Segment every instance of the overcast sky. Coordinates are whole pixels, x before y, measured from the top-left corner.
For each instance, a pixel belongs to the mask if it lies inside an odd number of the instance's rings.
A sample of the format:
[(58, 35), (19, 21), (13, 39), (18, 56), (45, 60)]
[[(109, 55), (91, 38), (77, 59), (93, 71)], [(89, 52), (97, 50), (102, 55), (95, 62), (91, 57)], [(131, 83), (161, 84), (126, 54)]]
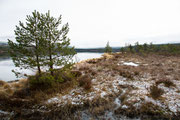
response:
[(52, 16), (57, 17), (62, 14), (62, 19), (63, 23), (69, 22), (70, 28), (69, 36), (71, 40), (71, 45), (82, 48), (91, 47), (104, 47), (109, 40), (111, 46), (124, 46), (126, 42), (132, 44), (138, 41), (141, 43), (149, 42), (158, 43), (174, 43), (180, 42), (180, 0), (0, 0), (0, 41), (7, 41), (7, 38), (13, 39), (14, 33), (15, 25), (18, 25), (18, 21), (22, 21), (25, 22), (26, 15), (32, 14), (32, 11), (37, 10), (44, 13), (50, 10)]

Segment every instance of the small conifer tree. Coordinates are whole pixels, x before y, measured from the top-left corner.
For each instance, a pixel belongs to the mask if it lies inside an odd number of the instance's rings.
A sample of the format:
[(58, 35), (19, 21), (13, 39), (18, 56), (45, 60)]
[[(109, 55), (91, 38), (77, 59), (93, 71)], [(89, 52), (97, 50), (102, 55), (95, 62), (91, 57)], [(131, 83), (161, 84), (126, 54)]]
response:
[(108, 41), (105, 48), (105, 52), (107, 53), (111, 53), (112, 52), (112, 48), (110, 46)]
[(120, 52), (124, 53), (125, 52), (125, 48), (123, 47), (121, 47), (120, 50)]
[[(18, 67), (21, 69), (37, 69), (39, 74), (40, 75), (41, 75), (42, 67), (48, 66), (50, 72), (53, 76), (54, 66), (71, 66), (72, 64), (72, 57), (74, 56), (75, 52), (73, 47), (69, 47), (70, 43), (70, 39), (67, 36), (68, 30), (69, 32), (69, 28), (68, 24), (63, 25), (60, 30), (58, 28), (61, 23), (61, 16), (57, 19), (51, 16), (49, 11), (45, 14), (40, 13), (36, 11), (35, 11), (33, 12), (32, 13), (32, 17), (31, 15), (27, 15), (26, 22), (25, 24), (20, 21), (18, 26), (16, 26), (15, 35), (16, 42), (9, 40), (8, 41), (10, 48), (9, 52), (16, 67)], [(13, 71), (17, 74), (19, 72), (15, 71)]]
[(133, 52), (133, 48), (131, 44), (128, 46), (128, 51), (131, 52)]

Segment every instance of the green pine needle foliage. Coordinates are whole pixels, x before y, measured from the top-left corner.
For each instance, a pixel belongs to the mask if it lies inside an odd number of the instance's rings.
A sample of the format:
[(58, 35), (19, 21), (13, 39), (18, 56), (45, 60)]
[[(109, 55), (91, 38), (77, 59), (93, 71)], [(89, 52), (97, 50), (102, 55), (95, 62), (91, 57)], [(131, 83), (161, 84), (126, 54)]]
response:
[[(18, 67), (21, 69), (33, 69), (37, 70), (39, 75), (43, 74), (42, 73), (42, 68), (48, 67), (48, 72), (52, 75), (50, 76), (54, 76), (55, 66), (59, 66), (68, 69), (66, 68), (70, 68), (73, 64), (73, 60), (72, 59), (75, 54), (74, 47), (70, 47), (70, 40), (67, 36), (67, 35), (69, 31), (69, 27), (68, 23), (61, 25), (62, 21), (61, 20), (61, 16), (57, 18), (55, 18), (51, 16), (49, 10), (48, 12), (44, 14), (37, 11), (33, 11), (31, 15), (27, 15), (26, 20), (26, 22), (24, 23), (20, 21), (15, 30), (15, 37), (16, 41), (14, 42), (10, 40), (8, 40), (8, 45), (9, 43), (10, 48), (9, 52), (16, 67)], [(19, 73), (18, 72), (14, 70), (15, 73)], [(54, 78), (48, 78), (48, 79), (49, 80)]]
[(112, 48), (110, 46), (108, 41), (105, 48), (105, 53), (111, 53), (112, 52)]

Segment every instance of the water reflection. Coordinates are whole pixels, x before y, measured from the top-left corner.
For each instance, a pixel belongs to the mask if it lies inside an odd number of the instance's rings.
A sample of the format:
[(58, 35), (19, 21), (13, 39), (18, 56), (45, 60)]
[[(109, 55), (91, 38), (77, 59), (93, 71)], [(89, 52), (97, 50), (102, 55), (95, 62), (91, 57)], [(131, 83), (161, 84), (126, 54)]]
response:
[[(19, 69), (15, 67), (11, 59), (7, 57), (5, 58), (0, 58), (0, 80), (8, 81), (15, 80), (17, 79), (15, 75), (12, 71), (14, 69), (20, 70)], [(101, 56), (103, 54), (101, 53), (79, 53), (75, 55), (74, 60), (75, 61), (77, 62), (91, 58), (97, 58)], [(21, 72), (29, 74), (32, 74), (36, 71), (24, 70)]]

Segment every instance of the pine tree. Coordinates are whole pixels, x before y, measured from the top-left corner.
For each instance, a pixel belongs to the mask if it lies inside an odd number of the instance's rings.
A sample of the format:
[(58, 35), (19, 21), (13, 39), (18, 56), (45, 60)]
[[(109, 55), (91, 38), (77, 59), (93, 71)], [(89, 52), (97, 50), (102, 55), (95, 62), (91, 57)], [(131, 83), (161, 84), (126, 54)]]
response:
[[(69, 37), (67, 39), (67, 34), (69, 30), (68, 24), (66, 24), (59, 30), (58, 31), (58, 27), (61, 23), (61, 16), (57, 19), (53, 17), (50, 16), (50, 12), (48, 10), (48, 13), (44, 14), (34, 11), (33, 13), (32, 11), (32, 16), (28, 15), (27, 14), (26, 22), (25, 24), (20, 21), (18, 26), (16, 26), (15, 35), (16, 42), (9, 40), (8, 39), (8, 43), (10, 47), (10, 51), (9, 51), (13, 61), (16, 67), (18, 67), (21, 69), (37, 69), (39, 74), (40, 75), (41, 75), (42, 67), (49, 66), (49, 69), (51, 73), (52, 76), (54, 70), (53, 65), (60, 66), (70, 66), (72, 62), (72, 58), (75, 53), (73, 47), (69, 47), (70, 41)], [(13, 71), (16, 73), (17, 75), (17, 71)]]
[[(10, 49), (9, 51), (13, 61), (16, 67), (18, 67), (21, 69), (28, 69), (32, 68), (33, 69), (36, 67), (38, 71), (39, 74), (41, 74), (41, 66), (43, 65), (42, 63), (44, 59), (41, 49), (43, 42), (44, 42), (41, 35), (41, 29), (39, 25), (37, 24), (40, 24), (40, 20), (38, 19), (40, 16), (39, 12), (34, 11), (32, 16), (27, 16), (26, 21), (27, 21), (25, 26), (20, 20), (19, 25), (20, 26), (16, 26), (15, 35), (16, 42), (14, 42), (10, 40), (8, 40), (8, 43), (10, 47)], [(19, 73), (16, 71), (13, 71), (16, 73), (17, 77)]]
[(110, 46), (108, 41), (105, 48), (105, 52), (107, 53), (111, 53), (112, 52), (112, 48)]
[(57, 19), (53, 17), (50, 16), (50, 12), (48, 11), (49, 12), (44, 15), (42, 15), (42, 18), (46, 27), (44, 29), (46, 45), (45, 45), (47, 49), (46, 55), (48, 56), (48, 60), (46, 64), (49, 66), (49, 69), (51, 73), (53, 76), (54, 66), (61, 66), (68, 67), (72, 65), (72, 57), (74, 56), (75, 52), (73, 47), (69, 47), (70, 43), (70, 39), (67, 36), (67, 35), (69, 31), (69, 27), (68, 23), (62, 26), (61, 30), (58, 30), (58, 27), (61, 23), (61, 16)]
[(144, 52), (147, 52), (148, 50), (148, 45), (149, 44), (145, 43), (144, 42), (143, 47)]
[(140, 42), (136, 42), (135, 44), (135, 48), (137, 53), (142, 53), (144, 51), (143, 46), (138, 43)]
[(120, 52), (124, 53), (125, 52), (125, 48), (123, 47), (121, 47), (120, 50)]
[(132, 53), (133, 52), (133, 48), (131, 44), (128, 46), (128, 51)]

